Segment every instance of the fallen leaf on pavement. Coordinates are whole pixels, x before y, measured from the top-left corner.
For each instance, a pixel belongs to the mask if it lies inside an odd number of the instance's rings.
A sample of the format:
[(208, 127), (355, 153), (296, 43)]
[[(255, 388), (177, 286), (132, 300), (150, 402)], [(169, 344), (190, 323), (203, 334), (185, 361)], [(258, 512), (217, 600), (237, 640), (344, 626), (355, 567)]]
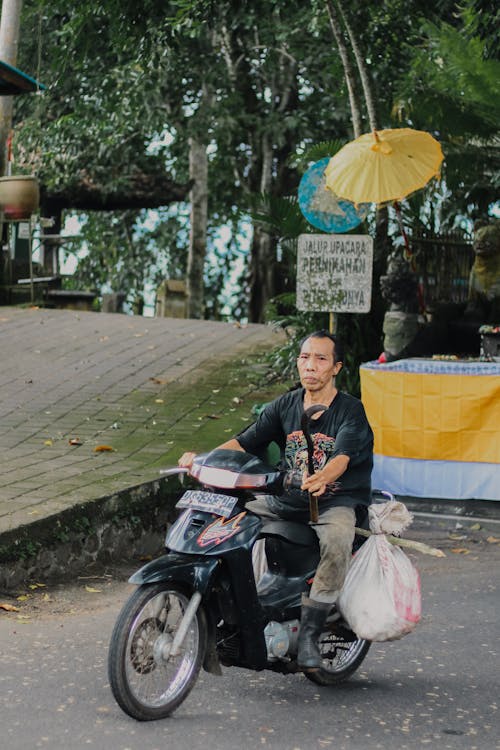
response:
[(208, 419), (212, 419), (215, 420), (220, 419), (220, 416), (213, 414), (207, 414), (203, 416)]
[(168, 381), (165, 379), (163, 379), (155, 377), (150, 377), (150, 381), (156, 384), (160, 385), (167, 384)]
[(85, 586), (85, 590), (89, 593), (102, 593), (102, 591), (101, 589), (97, 589), (89, 586)]
[(470, 528), (470, 530), (476, 531), (481, 529), (482, 528), (480, 524), (478, 523), (474, 523)]
[(27, 601), (30, 597), (30, 596), (25, 594), (17, 597), (17, 601)]
[(155, 403), (161, 404), (164, 403), (164, 400), (160, 398), (156, 399), (155, 398)]
[(457, 554), (462, 554), (466, 555), (470, 553), (470, 550), (469, 550), (465, 548), (455, 548), (450, 550), (452, 551), (450, 552)]
[(0, 609), (2, 609), (6, 611), (19, 611), (19, 608), (13, 605), (6, 603), (0, 603)]
[(94, 448), (94, 452), (114, 452), (114, 448), (108, 445), (99, 445)]
[(69, 439), (69, 444), (73, 446), (78, 446), (82, 445), (82, 441), (77, 437)]
[(498, 543), (500, 542), (500, 538), (497, 538), (493, 536), (490, 536), (485, 540), (489, 543), (493, 544)]
[(468, 537), (464, 534), (449, 533), (448, 536), (448, 538), (456, 541), (461, 540), (463, 540), (467, 538)]
[(53, 441), (50, 439), (48, 439), (44, 441), (44, 445), (47, 446), (51, 446), (53, 445)]

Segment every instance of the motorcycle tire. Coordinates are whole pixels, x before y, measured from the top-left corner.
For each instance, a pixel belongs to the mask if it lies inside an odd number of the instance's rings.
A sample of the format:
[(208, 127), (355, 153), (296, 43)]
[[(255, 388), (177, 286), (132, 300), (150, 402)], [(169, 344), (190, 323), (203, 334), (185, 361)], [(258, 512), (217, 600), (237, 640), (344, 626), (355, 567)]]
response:
[(325, 686), (338, 684), (352, 675), (362, 663), (372, 643), (361, 639), (350, 641), (327, 630), (320, 636), (319, 643), (320, 650), (322, 657), (322, 665), (318, 671), (304, 673), (307, 678), (317, 684)]
[(169, 651), (183, 615), (190, 599), (189, 593), (173, 582), (140, 586), (126, 602), (116, 622), (111, 639), (108, 657), (108, 672), (111, 689), (118, 704), (126, 714), (139, 721), (157, 720), (169, 716), (185, 699), (195, 684), (205, 654), (207, 639), (207, 629), (205, 616), (201, 605), (189, 627), (178, 655), (171, 658)]

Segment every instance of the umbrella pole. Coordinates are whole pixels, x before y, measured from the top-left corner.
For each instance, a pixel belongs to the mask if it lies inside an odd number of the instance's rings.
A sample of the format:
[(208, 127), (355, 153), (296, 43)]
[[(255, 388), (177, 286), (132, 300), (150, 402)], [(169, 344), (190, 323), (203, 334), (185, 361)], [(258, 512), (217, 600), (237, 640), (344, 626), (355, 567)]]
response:
[(329, 333), (334, 334), (336, 333), (337, 329), (337, 319), (334, 312), (330, 312), (329, 315)]

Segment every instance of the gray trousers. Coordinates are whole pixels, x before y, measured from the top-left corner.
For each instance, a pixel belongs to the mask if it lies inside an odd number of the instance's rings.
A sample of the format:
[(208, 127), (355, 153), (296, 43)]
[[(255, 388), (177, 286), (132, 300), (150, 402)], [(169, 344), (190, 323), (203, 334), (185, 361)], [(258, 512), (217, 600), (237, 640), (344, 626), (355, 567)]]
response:
[[(320, 551), (320, 561), (316, 571), (310, 594), (310, 598), (322, 603), (334, 603), (340, 594), (351, 559), (355, 530), (356, 518), (354, 508), (339, 506), (320, 512), (318, 524), (310, 524), (318, 536)], [(276, 520), (282, 520), (279, 516), (271, 511), (264, 497), (246, 503), (247, 508), (261, 517)], [(254, 555), (254, 568), (258, 579), (264, 567), (263, 556), (263, 545), (256, 545)]]

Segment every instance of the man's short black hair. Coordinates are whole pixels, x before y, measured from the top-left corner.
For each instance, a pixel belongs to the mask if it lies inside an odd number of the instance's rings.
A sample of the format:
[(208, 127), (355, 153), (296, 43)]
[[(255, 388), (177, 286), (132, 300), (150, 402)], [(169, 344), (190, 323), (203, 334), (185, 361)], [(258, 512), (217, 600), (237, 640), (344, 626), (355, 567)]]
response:
[(328, 338), (334, 345), (334, 363), (340, 362), (344, 362), (344, 348), (342, 343), (337, 335), (331, 333), (325, 329), (322, 329), (307, 335), (300, 343), (300, 351), (304, 343), (311, 338)]

